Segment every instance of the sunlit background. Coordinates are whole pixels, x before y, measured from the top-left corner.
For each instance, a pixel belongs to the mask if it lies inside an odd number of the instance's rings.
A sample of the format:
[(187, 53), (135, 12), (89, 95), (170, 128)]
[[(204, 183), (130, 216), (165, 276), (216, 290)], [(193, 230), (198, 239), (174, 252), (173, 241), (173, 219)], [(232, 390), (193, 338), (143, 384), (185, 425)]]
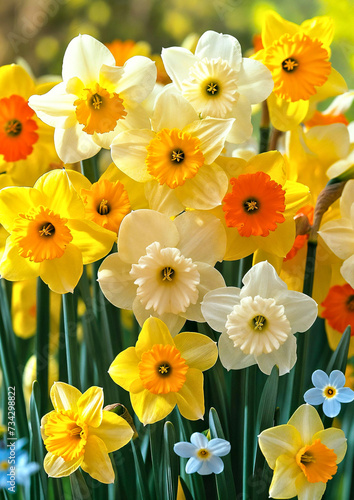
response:
[(353, 69), (354, 65), (354, 12), (352, 0), (298, 0), (293, 2), (277, 1), (264, 2), (255, 0), (214, 0), (208, 1), (192, 0), (16, 0), (0, 2), (0, 64), (15, 62), (20, 57), (26, 60), (36, 76), (47, 74), (60, 74), (62, 58), (68, 42), (79, 33), (88, 33), (106, 44), (114, 39), (144, 41), (151, 45), (151, 53), (160, 53), (162, 47), (181, 44), (192, 32), (198, 36), (208, 29), (234, 35), (241, 43), (244, 53), (252, 47), (252, 36), (260, 31), (264, 10), (274, 9), (285, 18), (297, 23), (317, 15), (331, 15), (335, 23), (335, 40), (333, 44), (332, 64), (343, 74), (350, 88), (354, 87)]

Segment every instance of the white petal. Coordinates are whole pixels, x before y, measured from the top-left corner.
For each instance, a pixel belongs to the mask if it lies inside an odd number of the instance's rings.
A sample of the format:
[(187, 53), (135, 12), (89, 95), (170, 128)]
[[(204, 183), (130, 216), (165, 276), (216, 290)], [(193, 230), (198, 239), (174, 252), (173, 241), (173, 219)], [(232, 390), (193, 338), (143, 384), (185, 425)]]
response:
[(77, 96), (66, 92), (66, 84), (62, 82), (54, 86), (48, 93), (41, 95), (32, 95), (29, 99), (28, 103), (31, 108), (34, 109), (38, 117), (45, 123), (54, 127), (61, 127), (63, 128), (73, 126), (77, 121), (75, 111), (74, 101), (77, 99)]
[(211, 30), (204, 33), (199, 40), (195, 52), (196, 56), (201, 59), (205, 57), (209, 59), (215, 59), (220, 58), (228, 62), (231, 67), (237, 71), (239, 70), (242, 62), (241, 46), (237, 39), (230, 35), (221, 34)]
[(201, 433), (197, 432), (196, 432), (192, 434), (190, 440), (193, 445), (197, 448), (199, 449), (202, 448), (207, 448), (208, 446), (209, 441), (205, 435)]
[(335, 398), (330, 398), (332, 399), (325, 399), (324, 403), (323, 404), (323, 411), (327, 417), (333, 418), (337, 416), (340, 412), (341, 406), (340, 402)]
[(318, 405), (322, 404), (325, 400), (322, 390), (317, 388), (312, 388), (305, 392), (304, 397), (305, 402), (312, 405)]
[(123, 66), (123, 71), (117, 83), (116, 92), (122, 96), (124, 100), (135, 101), (133, 102), (141, 103), (152, 91), (155, 85), (157, 72), (155, 63), (147, 57), (141, 56), (135, 56), (128, 59)]
[(222, 364), (227, 370), (234, 369), (241, 369), (256, 364), (255, 356), (251, 355), (246, 355), (238, 348), (234, 346), (233, 342), (226, 333), (222, 333), (219, 339), (218, 347), (220, 360)]
[[(203, 462), (203, 463), (205, 470), (205, 472), (202, 467), (199, 471), (199, 474), (204, 475), (212, 473), (217, 474), (221, 473), (222, 472), (224, 468), (224, 464), (222, 460), (222, 459), (217, 456), (211, 456), (207, 461)], [(208, 471), (207, 469), (208, 466)]]
[(280, 279), (273, 266), (268, 261), (263, 261), (254, 265), (245, 275), (242, 280), (244, 286), (241, 291), (240, 297), (243, 298), (249, 296), (254, 297), (258, 295), (264, 298), (273, 298), (276, 300), (284, 295), (284, 292), (287, 292), (287, 285)]
[(213, 454), (213, 455), (220, 456), (224, 456), (228, 454), (230, 452), (231, 448), (231, 444), (227, 441), (224, 439), (218, 438), (214, 438), (209, 441), (208, 448)]
[(189, 474), (197, 472), (200, 470), (203, 464), (203, 462), (194, 457), (191, 457), (188, 461), (185, 469), (187, 474), (188, 473)]
[(54, 134), (54, 140), (56, 151), (60, 159), (65, 163), (74, 163), (92, 157), (100, 151), (101, 147), (94, 142), (92, 136), (83, 131), (83, 125), (77, 124), (67, 129), (56, 128)]
[(145, 183), (144, 186), (146, 199), (148, 200), (149, 208), (156, 211), (161, 212), (169, 216), (175, 216), (184, 211), (185, 206), (180, 202), (176, 196), (175, 190), (171, 189), (167, 184), (160, 185), (157, 181), (153, 180), (153, 181)]
[(71, 41), (68, 46), (64, 55), (63, 62), (63, 69), (62, 74), (64, 82), (67, 82), (70, 78), (77, 77), (81, 79), (85, 86), (90, 86), (94, 83), (99, 82), (99, 75), (102, 64), (115, 66), (115, 61), (114, 57), (108, 48), (100, 42), (89, 35), (84, 34), (78, 36)]
[(337, 115), (340, 114), (345, 113), (351, 106), (353, 102), (354, 98), (354, 90), (350, 90), (350, 91), (344, 93), (336, 97), (335, 98), (325, 111), (325, 114)]
[(329, 380), (329, 384), (334, 386), (336, 388), (340, 388), (344, 386), (346, 381), (345, 376), (340, 370), (334, 370), (330, 373)]
[(132, 212), (124, 217), (120, 227), (118, 239), (118, 251), (121, 259), (129, 263), (134, 263), (138, 261), (141, 256), (146, 254), (146, 248), (152, 243), (156, 241), (160, 242), (162, 247), (176, 247), (179, 240), (179, 233), (173, 222), (166, 215), (147, 209), (143, 209)]
[(113, 160), (120, 170), (130, 177), (139, 182), (144, 182), (154, 179), (147, 171), (145, 164), (145, 160), (147, 153), (147, 147), (149, 143), (155, 136), (154, 132), (147, 130), (132, 130), (123, 132), (116, 137), (115, 138), (111, 146), (111, 152)]
[(319, 389), (323, 390), (324, 387), (329, 384), (329, 378), (327, 374), (324, 371), (320, 370), (315, 370), (312, 375), (311, 379), (314, 386)]
[(181, 130), (190, 123), (199, 119), (198, 115), (192, 106), (176, 89), (173, 85), (168, 85), (159, 95), (156, 100), (153, 116), (151, 121), (153, 129), (157, 132), (164, 128), (172, 129), (177, 128)]
[(210, 291), (206, 294), (201, 305), (202, 314), (209, 325), (216, 331), (226, 333), (225, 323), (226, 324), (227, 317), (232, 311), (235, 305), (240, 303), (240, 289), (235, 287), (224, 287)]
[(220, 154), (224, 146), (226, 138), (228, 135), (233, 125), (234, 121), (233, 119), (210, 118), (204, 118), (206, 119), (195, 121), (183, 129), (201, 141), (200, 147), (205, 159), (205, 164), (211, 164)]
[(189, 77), (189, 68), (199, 59), (193, 54), (188, 50), (184, 48), (180, 47), (170, 47), (172, 48), (162, 49), (162, 53), (161, 55), (166, 71), (178, 89), (182, 90), (181, 83)]
[(239, 93), (245, 96), (251, 104), (256, 104), (265, 100), (272, 91), (274, 85), (271, 73), (267, 67), (264, 64), (257, 60), (246, 58), (242, 58), (242, 65), (238, 76), (238, 80), (237, 84)]
[(186, 211), (176, 218), (174, 222), (180, 236), (178, 247), (184, 256), (190, 258), (194, 261), (204, 262), (213, 265), (218, 261), (223, 259), (226, 247), (226, 235), (220, 220), (213, 215), (204, 212), (194, 211)]
[(228, 114), (225, 118), (235, 118), (235, 122), (234, 122), (230, 131), (227, 137), (227, 141), (234, 144), (239, 144), (244, 142), (250, 138), (252, 134), (253, 129), (251, 121), (251, 116), (252, 110), (251, 105), (247, 98), (240, 94), (238, 99), (236, 103)]
[(296, 338), (291, 334), (286, 341), (280, 346), (278, 350), (273, 351), (268, 354), (262, 354), (256, 357), (256, 361), (259, 367), (262, 372), (269, 375), (271, 372), (273, 367), (277, 365), (279, 369), (279, 376), (283, 375), (289, 372), (294, 365), (296, 361), (297, 357), (296, 352)]
[(344, 261), (340, 269), (341, 274), (343, 277), (352, 288), (354, 288), (354, 255), (352, 255), (352, 256)]
[(303, 293), (289, 290), (284, 295), (284, 296), (278, 299), (285, 309), (285, 314), (291, 325), (292, 333), (300, 332), (304, 332), (308, 330), (316, 320), (318, 309), (317, 304), (314, 300)]
[(113, 253), (106, 258), (102, 263), (98, 271), (98, 282), (103, 293), (108, 300), (117, 307), (131, 310), (136, 294), (137, 287), (134, 283), (129, 273), (131, 269), (131, 265), (121, 260), (118, 253)]
[[(340, 208), (342, 217), (345, 218), (350, 219), (351, 217), (351, 207), (353, 206), (354, 202), (354, 179), (352, 179), (347, 182), (346, 183), (341, 196), (340, 201)], [(353, 152), (353, 164), (354, 162), (354, 150)]]
[(185, 323), (186, 319), (181, 316), (174, 314), (170, 313), (166, 313), (159, 315), (152, 310), (146, 310), (137, 296), (133, 303), (133, 312), (140, 326), (143, 326), (144, 322), (151, 316), (158, 318), (165, 323), (168, 328), (170, 332), (172, 337), (176, 336), (181, 330)]
[(174, 445), (174, 452), (179, 456), (185, 458), (189, 458), (195, 454), (196, 449), (195, 445), (192, 444), (188, 442), (179, 442)]
[(318, 232), (328, 246), (334, 254), (341, 259), (344, 260), (348, 259), (354, 255), (354, 231), (351, 223), (349, 219), (340, 219), (331, 221), (324, 224), (319, 232)]

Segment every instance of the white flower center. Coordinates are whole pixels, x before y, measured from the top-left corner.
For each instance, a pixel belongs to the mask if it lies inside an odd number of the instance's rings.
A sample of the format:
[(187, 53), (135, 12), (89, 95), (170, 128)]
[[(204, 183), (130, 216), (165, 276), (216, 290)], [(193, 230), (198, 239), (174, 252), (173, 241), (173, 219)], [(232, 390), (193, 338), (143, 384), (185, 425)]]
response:
[(160, 315), (166, 313), (179, 314), (186, 311), (189, 305), (197, 302), (199, 293), (197, 286), (200, 282), (200, 277), (197, 267), (190, 258), (185, 258), (177, 248), (161, 248), (160, 242), (155, 242), (147, 247), (146, 254), (140, 258), (137, 264), (133, 264), (130, 273), (135, 283), (138, 287), (137, 294), (142, 304), (147, 310), (152, 309)]
[(237, 85), (237, 72), (230, 67), (228, 63), (220, 58), (209, 60), (205, 58), (197, 62), (189, 69), (189, 79), (182, 81), (182, 91), (183, 95), (203, 117), (209, 116), (219, 118), (223, 118), (227, 113), (231, 111), (238, 98)]
[(227, 333), (234, 343), (235, 347), (239, 348), (246, 354), (257, 356), (263, 353), (269, 353), (278, 349), (287, 339), (291, 331), (291, 327), (289, 322), (284, 313), (284, 307), (281, 305), (277, 305), (275, 299), (271, 298), (263, 298), (257, 295), (254, 298), (248, 297), (241, 299), (240, 304), (235, 306), (232, 312), (228, 315), (226, 325)]

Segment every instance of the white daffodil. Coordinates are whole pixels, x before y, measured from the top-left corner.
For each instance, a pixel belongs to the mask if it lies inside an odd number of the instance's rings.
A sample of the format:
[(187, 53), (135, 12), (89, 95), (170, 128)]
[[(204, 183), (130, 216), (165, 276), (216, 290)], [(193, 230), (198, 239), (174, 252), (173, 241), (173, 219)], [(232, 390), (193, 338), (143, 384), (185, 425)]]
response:
[(346, 281), (354, 288), (354, 179), (347, 181), (340, 200), (340, 209), (342, 217), (341, 219), (330, 221), (324, 224), (319, 232), (320, 235), (333, 253), (338, 257), (344, 261), (340, 270), (341, 274)]
[(244, 288), (228, 287), (214, 290), (205, 295), (202, 304), (202, 313), (205, 319), (214, 330), (222, 332), (219, 341), (219, 356), (224, 367), (228, 369), (240, 369), (257, 364), (262, 372), (269, 375), (274, 365), (278, 366), (280, 375), (289, 372), (296, 362), (296, 332), (304, 332), (310, 328), (317, 316), (317, 304), (313, 299), (302, 293), (288, 290), (286, 285), (278, 276), (272, 265), (267, 262), (260, 262), (250, 269), (243, 278)]
[(224, 146), (226, 138), (235, 119), (207, 118), (201, 120), (189, 102), (169, 85), (157, 98), (152, 119), (152, 130), (131, 130), (120, 133), (114, 140), (111, 147), (113, 160), (121, 171), (137, 181), (146, 183), (146, 194), (151, 208), (172, 215), (180, 213), (185, 207), (203, 210), (210, 209), (220, 205), (228, 187), (228, 178), (223, 169), (213, 162), (219, 156)]
[(273, 81), (270, 71), (261, 63), (253, 59), (242, 58), (241, 47), (237, 39), (229, 35), (225, 35), (211, 31), (207, 31), (202, 35), (197, 44), (195, 54), (182, 47), (173, 47), (162, 50), (162, 57), (166, 70), (174, 84), (186, 99), (191, 103), (195, 110), (201, 117), (230, 118), (236, 119), (228, 136), (228, 141), (236, 144), (241, 143), (248, 139), (252, 134), (251, 115), (251, 105), (264, 101), (271, 94), (273, 87)]
[(54, 87), (46, 94), (32, 96), (29, 101), (29, 106), (34, 109), (41, 120), (51, 126), (55, 127), (54, 141), (58, 155), (64, 163), (72, 163), (94, 156), (102, 147), (109, 148), (114, 136), (125, 129), (149, 127), (149, 117), (140, 104), (150, 93), (156, 82), (156, 64), (144, 56), (133, 56), (121, 67), (116, 67), (114, 57), (108, 48), (89, 35), (79, 35), (70, 42), (64, 55), (62, 74), (63, 81)]
[(166, 323), (172, 335), (176, 335), (182, 327), (187, 319), (199, 322), (205, 321), (201, 313), (201, 302), (206, 292), (225, 285), (222, 275), (213, 267), (216, 262), (222, 260), (226, 249), (226, 236), (222, 225), (218, 219), (212, 215), (195, 211), (186, 212), (172, 220), (167, 215), (151, 210), (143, 209), (129, 213), (122, 221), (118, 236), (118, 253), (111, 254), (103, 262), (98, 271), (98, 280), (102, 291), (108, 300), (116, 306), (123, 309), (132, 309), (140, 325), (150, 316), (159, 318)]

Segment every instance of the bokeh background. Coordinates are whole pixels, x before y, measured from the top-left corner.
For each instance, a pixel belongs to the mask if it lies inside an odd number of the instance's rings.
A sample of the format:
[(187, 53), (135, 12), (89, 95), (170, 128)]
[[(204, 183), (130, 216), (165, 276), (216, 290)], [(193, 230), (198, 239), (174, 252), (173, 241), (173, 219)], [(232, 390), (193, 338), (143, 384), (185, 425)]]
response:
[(260, 30), (264, 11), (270, 8), (276, 10), (284, 17), (297, 23), (317, 15), (331, 15), (335, 22), (335, 39), (333, 46), (332, 64), (343, 74), (350, 88), (354, 88), (354, 15), (353, 0), (303, 0), (289, 1), (281, 0), (265, 2), (254, 0), (47, 0), (7, 0), (0, 2), (0, 65), (15, 62), (20, 58), (25, 59), (32, 69), (35, 76), (46, 74), (61, 74), (62, 58), (66, 47), (71, 39), (80, 33), (90, 34), (105, 44), (115, 39), (142, 41), (150, 43), (152, 53), (160, 53), (162, 47), (181, 44), (186, 37), (192, 33), (199, 36), (208, 29), (231, 34), (240, 41), (244, 53), (252, 47), (252, 36)]

